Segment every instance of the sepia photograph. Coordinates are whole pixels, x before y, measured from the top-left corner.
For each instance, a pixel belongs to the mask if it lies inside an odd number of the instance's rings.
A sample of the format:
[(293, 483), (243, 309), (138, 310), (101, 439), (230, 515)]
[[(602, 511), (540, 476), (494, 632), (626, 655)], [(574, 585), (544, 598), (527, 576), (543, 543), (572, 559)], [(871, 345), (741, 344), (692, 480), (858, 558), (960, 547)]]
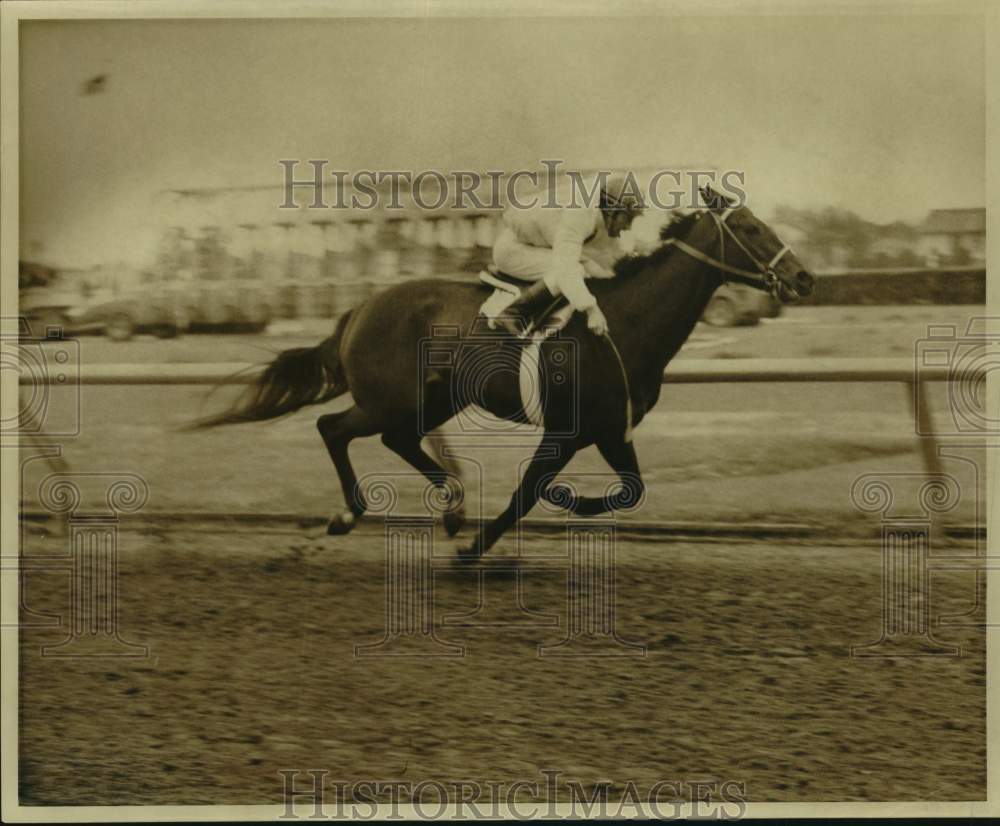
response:
[(25, 0), (0, 5), (2, 505), (2, 803), (5, 822), (208, 820), (753, 819), (763, 817), (983, 817), (1000, 813), (988, 648), (995, 652), (998, 550), (989, 531), (1000, 442), (1000, 309), (986, 277), (996, 219), (997, 2), (519, 2), (60, 2)]

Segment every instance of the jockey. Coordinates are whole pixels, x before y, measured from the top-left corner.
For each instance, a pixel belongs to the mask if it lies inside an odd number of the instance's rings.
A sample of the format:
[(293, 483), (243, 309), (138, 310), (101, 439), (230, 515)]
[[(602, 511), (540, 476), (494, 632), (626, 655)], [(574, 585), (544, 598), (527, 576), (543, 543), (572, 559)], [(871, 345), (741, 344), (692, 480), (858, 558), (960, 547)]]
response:
[(621, 254), (618, 238), (644, 209), (638, 194), (626, 188), (628, 181), (625, 176), (615, 175), (603, 180), (598, 204), (573, 204), (568, 197), (559, 208), (546, 206), (542, 198), (530, 208), (506, 207), (503, 218), (504, 227), (494, 243), (493, 258), (497, 269), (520, 280), (541, 282), (530, 288), (495, 322), (513, 335), (523, 334), (517, 318), (526, 314), (527, 305), (550, 304), (555, 297), (564, 295), (574, 310), (586, 313), (588, 328), (599, 336), (608, 331), (606, 318), (584, 281), (585, 277), (613, 278), (612, 264)]

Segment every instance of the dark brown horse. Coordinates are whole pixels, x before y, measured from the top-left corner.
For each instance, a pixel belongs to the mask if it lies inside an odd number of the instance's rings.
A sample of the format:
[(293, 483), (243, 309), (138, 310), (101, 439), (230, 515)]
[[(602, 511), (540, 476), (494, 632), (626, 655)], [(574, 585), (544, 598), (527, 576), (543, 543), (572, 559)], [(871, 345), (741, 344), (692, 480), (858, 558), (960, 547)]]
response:
[[(560, 374), (560, 380), (541, 380), (545, 434), (506, 510), (485, 524), (463, 554), (482, 555), (542, 497), (577, 513), (595, 514), (636, 504), (644, 491), (630, 431), (658, 401), (664, 368), (689, 336), (717, 287), (728, 279), (750, 284), (787, 301), (810, 292), (814, 281), (788, 247), (745, 207), (736, 207), (707, 187), (702, 193), (709, 208), (690, 214), (664, 229), (661, 246), (649, 255), (625, 257), (616, 264), (616, 278), (589, 284), (609, 322), (610, 336), (598, 337), (589, 332), (581, 316), (575, 315), (564, 330), (541, 345), (542, 366), (563, 365), (561, 370), (542, 369), (542, 376)], [(201, 427), (269, 419), (351, 392), (354, 404), (350, 409), (320, 416), (317, 426), (339, 475), (347, 510), (331, 519), (329, 533), (347, 533), (366, 510), (347, 452), (352, 439), (381, 434), (383, 443), (437, 485), (445, 486), (453, 502), (444, 523), (452, 536), (464, 522), (459, 479), (422, 448), (422, 439), (472, 403), (505, 420), (527, 421), (516, 372), (508, 368), (522, 344), (505, 333), (490, 333), (477, 313), (489, 290), (484, 285), (428, 279), (399, 284), (374, 296), (340, 319), (332, 336), (314, 347), (285, 350), (265, 369), (248, 395), (230, 411), (197, 423)], [(602, 497), (579, 497), (553, 480), (579, 450), (594, 444), (622, 482), (620, 490)], [(427, 343), (432, 342), (436, 357), (427, 359)]]

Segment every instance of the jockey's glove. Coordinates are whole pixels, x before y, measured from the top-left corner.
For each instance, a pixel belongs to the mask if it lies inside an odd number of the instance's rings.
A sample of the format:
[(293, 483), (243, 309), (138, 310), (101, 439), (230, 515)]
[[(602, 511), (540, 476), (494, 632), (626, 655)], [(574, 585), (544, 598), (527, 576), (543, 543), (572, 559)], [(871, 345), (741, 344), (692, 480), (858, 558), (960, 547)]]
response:
[(587, 310), (587, 326), (590, 331), (599, 336), (603, 336), (608, 331), (608, 324), (606, 318), (600, 308), (596, 304)]

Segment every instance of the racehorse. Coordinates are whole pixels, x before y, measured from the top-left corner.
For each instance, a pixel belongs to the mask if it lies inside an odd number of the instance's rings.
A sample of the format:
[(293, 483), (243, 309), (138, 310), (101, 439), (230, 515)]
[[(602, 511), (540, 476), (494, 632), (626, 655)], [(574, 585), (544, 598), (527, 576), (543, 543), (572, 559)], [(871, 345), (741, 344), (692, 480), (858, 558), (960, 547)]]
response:
[[(707, 186), (700, 191), (707, 206), (665, 226), (660, 246), (647, 255), (629, 255), (615, 263), (616, 278), (589, 283), (609, 322), (609, 335), (602, 338), (591, 333), (578, 313), (559, 334), (540, 344), (544, 364), (576, 365), (575, 375), (542, 382), (544, 429), (540, 443), (505, 511), (483, 525), (461, 556), (480, 557), (542, 497), (575, 513), (596, 514), (633, 506), (645, 493), (630, 432), (659, 399), (664, 369), (690, 335), (716, 289), (727, 280), (748, 284), (787, 302), (809, 294), (815, 281), (791, 250), (745, 206), (738, 206)], [(443, 518), (450, 536), (465, 522), (460, 483), (453, 466), (447, 469), (421, 447), (422, 438), (471, 404), (509, 421), (528, 421), (516, 371), (496, 367), (525, 343), (506, 333), (489, 333), (478, 311), (489, 289), (481, 284), (422, 279), (396, 285), (371, 297), (339, 320), (332, 335), (315, 346), (282, 351), (231, 409), (193, 424), (199, 427), (272, 419), (350, 392), (354, 406), (318, 417), (317, 426), (338, 474), (347, 510), (332, 517), (327, 532), (338, 535), (350, 531), (367, 509), (348, 455), (348, 445), (355, 438), (381, 434), (382, 442), (443, 490), (452, 503)], [(593, 444), (620, 478), (621, 488), (600, 497), (583, 497), (553, 480), (578, 451)], [(422, 343), (433, 341), (439, 358), (423, 364)]]

